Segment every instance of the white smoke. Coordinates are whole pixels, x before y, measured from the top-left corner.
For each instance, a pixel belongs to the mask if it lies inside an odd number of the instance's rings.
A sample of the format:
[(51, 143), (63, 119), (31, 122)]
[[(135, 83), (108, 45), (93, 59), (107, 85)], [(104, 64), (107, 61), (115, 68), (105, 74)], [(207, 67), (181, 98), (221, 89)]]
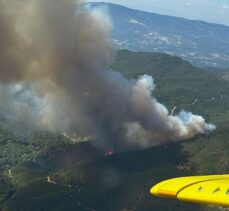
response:
[(156, 100), (151, 94), (155, 86), (152, 77), (147, 75), (143, 75), (138, 79), (133, 87), (133, 93), (131, 105), (133, 106), (133, 112), (137, 115), (145, 117), (140, 121), (132, 122), (126, 124), (127, 132), (127, 138), (129, 143), (135, 145), (139, 145), (143, 147), (148, 147), (150, 143), (150, 145), (156, 145), (170, 141), (176, 141), (188, 139), (193, 137), (198, 134), (203, 134), (211, 132), (215, 129), (215, 126), (211, 124), (207, 124), (204, 119), (204, 118), (198, 115), (194, 115), (190, 112), (181, 111), (178, 115), (169, 115), (167, 108)]
[(87, 135), (93, 135), (97, 137), (95, 143), (105, 148), (110, 147), (117, 151), (126, 149), (130, 147), (147, 147), (167, 142), (188, 139), (198, 134), (204, 134), (214, 129), (213, 125), (206, 123), (203, 117), (182, 111), (178, 116), (169, 115), (168, 110), (151, 95), (155, 87), (152, 77), (147, 75), (142, 76), (136, 81), (125, 79), (121, 74), (109, 69), (115, 57), (114, 45), (110, 37), (111, 25), (108, 17), (99, 11), (90, 12), (82, 7), (82, 1), (63, 0), (26, 0), (20, 1), (14, 0), (8, 1), (0, 0), (0, 68), (1, 74), (0, 79), (2, 83), (0, 95), (0, 108), (10, 121), (19, 127), (23, 126), (23, 132), (27, 127), (33, 130), (41, 129), (60, 130), (66, 130)]

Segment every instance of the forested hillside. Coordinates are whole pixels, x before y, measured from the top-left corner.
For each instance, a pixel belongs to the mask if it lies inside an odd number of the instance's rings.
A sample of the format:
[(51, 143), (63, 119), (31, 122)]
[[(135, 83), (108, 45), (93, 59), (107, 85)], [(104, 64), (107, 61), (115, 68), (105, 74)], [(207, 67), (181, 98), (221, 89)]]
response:
[(143, 74), (149, 74), (153, 76), (156, 86), (153, 95), (164, 104), (175, 114), (184, 109), (203, 116), (207, 121), (216, 125), (217, 129), (211, 134), (200, 136), (188, 141), (168, 144), (140, 151), (128, 151), (109, 156), (99, 149), (94, 147), (93, 141), (79, 142), (63, 134), (39, 131), (24, 138), (17, 137), (7, 126), (5, 120), (1, 118), (0, 143), (1, 184), (0, 189), (1, 205), (2, 211), (47, 210), (129, 210), (182, 211), (211, 211), (220, 209), (213, 207), (208, 207), (152, 197), (149, 193), (149, 188), (157, 182), (168, 178), (180, 176), (219, 173), (229, 173), (229, 143), (228, 139), (229, 107), (229, 83), (217, 75), (202, 70), (179, 58), (163, 54), (123, 51), (118, 52), (117, 61), (113, 65), (113, 70), (121, 72), (131, 80)]

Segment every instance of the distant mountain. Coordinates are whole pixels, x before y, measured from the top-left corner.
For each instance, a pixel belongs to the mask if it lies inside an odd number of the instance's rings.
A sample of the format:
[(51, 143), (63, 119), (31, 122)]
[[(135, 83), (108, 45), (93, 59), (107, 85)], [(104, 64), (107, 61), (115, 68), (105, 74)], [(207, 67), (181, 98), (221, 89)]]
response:
[(180, 18), (135, 10), (119, 5), (107, 3), (89, 3), (88, 5), (92, 8), (104, 6), (108, 10), (113, 22), (113, 38), (121, 49), (127, 49), (137, 51), (149, 51), (166, 53), (179, 56), (193, 64), (201, 66), (225, 67), (229, 67), (229, 26), (208, 23), (201, 21), (196, 21)]

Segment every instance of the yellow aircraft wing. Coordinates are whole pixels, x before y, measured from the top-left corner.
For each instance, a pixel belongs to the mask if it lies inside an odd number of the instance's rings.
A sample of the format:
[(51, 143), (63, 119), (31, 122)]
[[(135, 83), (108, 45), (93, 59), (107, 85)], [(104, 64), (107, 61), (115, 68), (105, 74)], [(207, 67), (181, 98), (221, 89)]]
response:
[(164, 197), (175, 198), (179, 200), (184, 201), (203, 204), (207, 204), (223, 206), (229, 206), (229, 174), (227, 175), (221, 175), (199, 176), (184, 177), (172, 179), (161, 182), (151, 188), (150, 193), (155, 196)]

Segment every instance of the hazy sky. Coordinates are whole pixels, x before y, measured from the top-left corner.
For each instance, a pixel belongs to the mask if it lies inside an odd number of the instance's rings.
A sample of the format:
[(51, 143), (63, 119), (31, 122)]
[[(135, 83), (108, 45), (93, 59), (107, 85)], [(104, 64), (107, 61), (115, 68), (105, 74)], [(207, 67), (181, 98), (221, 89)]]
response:
[[(204, 20), (205, 21), (224, 24), (229, 25), (229, 0), (103, 0), (103, 2), (107, 2), (116, 3), (130, 7), (135, 9), (139, 9), (147, 11), (176, 16), (184, 17), (192, 19)], [(96, 2), (99, 0), (87, 0), (92, 2)]]

